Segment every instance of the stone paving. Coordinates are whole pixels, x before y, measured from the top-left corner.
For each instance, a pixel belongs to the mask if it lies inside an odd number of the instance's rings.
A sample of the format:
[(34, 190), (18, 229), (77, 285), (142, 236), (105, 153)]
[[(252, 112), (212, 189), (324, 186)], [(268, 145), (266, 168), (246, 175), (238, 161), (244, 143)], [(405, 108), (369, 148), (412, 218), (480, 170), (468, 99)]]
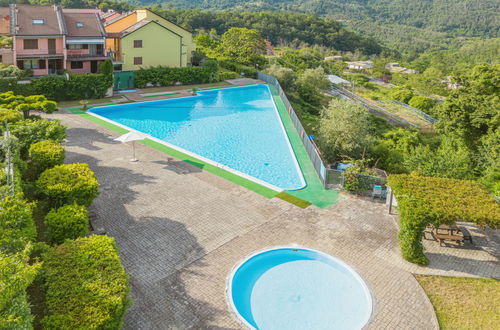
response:
[(313, 206), (301, 209), (277, 198), (269, 199), (140, 144), (136, 144), (139, 163), (130, 163), (131, 146), (112, 141), (118, 135), (77, 115), (60, 113), (49, 116), (59, 119), (68, 126), (67, 151), (67, 163), (87, 162), (95, 172), (101, 184), (101, 193), (91, 207), (91, 222), (94, 228), (103, 228), (107, 234), (116, 238), (123, 264), (129, 274), (134, 304), (127, 313), (125, 329), (241, 329), (241, 325), (237, 322), (226, 301), (226, 283), (228, 274), (236, 263), (255, 251), (275, 246), (295, 244), (320, 250), (340, 258), (357, 270), (370, 287), (374, 300), (374, 311), (367, 329), (438, 329), (438, 324), (431, 304), (411, 272), (430, 274), (497, 277), (500, 272), (498, 259), (480, 249), (439, 248), (435, 242), (424, 242), (431, 262), (429, 267), (418, 267), (401, 260), (397, 246), (397, 217), (388, 215), (384, 205), (364, 199), (345, 196), (343, 200), (328, 209), (320, 209)]

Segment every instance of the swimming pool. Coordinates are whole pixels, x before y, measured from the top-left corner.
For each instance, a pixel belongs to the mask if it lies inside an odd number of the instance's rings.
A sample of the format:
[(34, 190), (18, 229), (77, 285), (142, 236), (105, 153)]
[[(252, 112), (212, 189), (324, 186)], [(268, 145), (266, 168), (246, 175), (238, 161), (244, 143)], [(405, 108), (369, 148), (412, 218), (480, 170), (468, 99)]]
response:
[(372, 310), (372, 299), (368, 288), (360, 276), (350, 267), (338, 259), (318, 251), (300, 248), (277, 248), (255, 254), (245, 260), (232, 272), (228, 285), (228, 297), (231, 306), (241, 321), (250, 328), (255, 329), (275, 330), (312, 329), (318, 330), (325, 329), (361, 329), (369, 320)]
[(267, 85), (254, 85), (197, 92), (196, 96), (165, 100), (99, 107), (87, 111), (90, 113), (128, 128), (148, 134), (159, 141), (184, 152), (253, 180), (277, 190), (295, 190), (305, 187), (305, 182), (298, 164)]

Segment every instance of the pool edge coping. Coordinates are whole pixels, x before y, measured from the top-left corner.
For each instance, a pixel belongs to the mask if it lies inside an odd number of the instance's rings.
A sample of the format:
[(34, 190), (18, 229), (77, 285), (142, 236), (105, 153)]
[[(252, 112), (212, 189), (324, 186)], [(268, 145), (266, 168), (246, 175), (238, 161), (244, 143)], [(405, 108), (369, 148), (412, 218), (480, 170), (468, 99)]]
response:
[[(276, 93), (268, 83), (262, 82), (262, 83), (232, 86), (224, 86), (211, 88), (209, 90), (236, 88), (264, 85), (268, 88), (271, 94), (271, 99), (277, 112), (278, 118), (282, 126), (287, 140), (292, 150), (291, 150), (305, 184), (303, 188), (292, 190), (283, 190), (277, 191), (260, 184), (253, 180), (249, 180), (245, 177), (225, 170), (217, 167), (218, 171), (210, 168), (199, 167), (208, 172), (270, 199), (277, 196), (280, 192), (285, 192), (298, 199), (306, 202), (319, 208), (324, 209), (336, 204), (342, 198), (338, 196), (333, 200), (327, 201), (320, 199), (316, 200), (312, 200), (305, 196), (301, 196), (301, 192), (309, 187), (310, 173), (304, 172), (301, 162), (306, 161), (310, 161), (310, 159), (304, 160), (300, 159), (295, 148), (303, 148), (302, 142), (298, 144), (289, 135), (287, 124), (282, 120), (285, 120), (276, 102), (282, 102), (281, 98), (276, 99)], [(92, 111), (83, 111), (80, 107), (76, 106), (63, 109), (71, 113), (79, 115), (93, 122), (98, 125), (119, 133), (124, 134), (121, 130), (128, 130), (117, 126), (118, 123), (106, 121), (96, 117)], [(139, 141), (141, 143), (168, 155), (186, 162), (185, 157), (190, 157), (203, 163), (205, 161), (183, 153), (164, 144), (157, 146)], [(123, 105), (120, 103), (114, 103), (110, 104), (101, 104), (91, 105), (88, 109), (107, 106)], [(182, 155), (180, 159), (178, 155), (174, 155), (169, 151), (163, 150), (163, 148), (169, 148), (173, 151)], [(138, 102), (154, 102), (163, 100), (153, 100), (149, 101), (145, 100)], [(293, 134), (299, 134), (293, 126)], [(151, 140), (152, 144), (158, 142)], [(207, 163), (206, 163), (206, 165), (215, 166)]]
[(285, 249), (299, 249), (312, 251), (338, 262), (348, 270), (358, 280), (370, 301), (370, 314), (366, 321), (360, 329), (365, 329), (372, 322), (375, 312), (376, 302), (375, 297), (367, 282), (359, 273), (356, 268), (339, 258), (325, 252), (315, 249), (306, 247), (300, 244), (295, 243), (291, 243), (286, 245), (279, 245), (265, 248), (255, 251), (240, 259), (234, 264), (226, 277), (226, 283), (225, 294), (226, 302), (231, 311), (231, 316), (239, 323), (252, 330), (259, 330), (248, 323), (238, 311), (232, 299), (232, 280), (237, 270), (246, 262), (252, 258), (262, 253), (274, 250)]

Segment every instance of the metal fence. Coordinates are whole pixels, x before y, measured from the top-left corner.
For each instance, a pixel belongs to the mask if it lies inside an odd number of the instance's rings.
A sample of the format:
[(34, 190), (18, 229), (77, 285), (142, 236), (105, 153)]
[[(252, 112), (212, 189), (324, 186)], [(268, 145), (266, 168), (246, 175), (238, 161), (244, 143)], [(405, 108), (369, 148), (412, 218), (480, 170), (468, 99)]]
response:
[(15, 148), (9, 128), (7, 123), (5, 123), (5, 131), (4, 131), (1, 143), (2, 152), (3, 152), (5, 160), (4, 165), (5, 185), (0, 186), (0, 197), (3, 198), (8, 195), (11, 196), (15, 194), (15, 174), (13, 158), (14, 152), (13, 148)]
[(277, 79), (269, 75), (265, 74), (261, 72), (258, 72), (258, 79), (259, 79), (275, 86), (286, 108), (299, 135), (313, 165), (323, 185), (327, 184), (326, 183), (326, 168), (318, 150), (315, 144), (309, 137), (302, 125), (291, 104), (285, 94)]

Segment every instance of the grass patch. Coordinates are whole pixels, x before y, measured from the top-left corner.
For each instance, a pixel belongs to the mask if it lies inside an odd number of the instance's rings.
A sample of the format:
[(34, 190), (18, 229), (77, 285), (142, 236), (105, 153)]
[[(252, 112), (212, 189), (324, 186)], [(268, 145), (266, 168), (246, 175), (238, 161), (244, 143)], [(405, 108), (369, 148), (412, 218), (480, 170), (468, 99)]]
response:
[(312, 204), (308, 202), (297, 197), (291, 195), (285, 192), (278, 193), (275, 197), (279, 198), (285, 201), (297, 206), (301, 208), (306, 208)]
[[(111, 103), (113, 99), (116, 99), (121, 97), (119, 96), (115, 96), (113, 97), (109, 97), (98, 99), (90, 99), (86, 101), (89, 101), (88, 105), (104, 103)], [(58, 106), (61, 108), (65, 108), (69, 107), (80, 106), (81, 108), (80, 100), (74, 100), (70, 101), (64, 101), (58, 102)]]
[(464, 329), (497, 329), (500, 322), (500, 315), (498, 312), (500, 309), (500, 284), (498, 280), (491, 279), (433, 276), (421, 275), (414, 275), (428, 296), (434, 307), (439, 322), (440, 328), (444, 330), (449, 329), (457, 330)]

